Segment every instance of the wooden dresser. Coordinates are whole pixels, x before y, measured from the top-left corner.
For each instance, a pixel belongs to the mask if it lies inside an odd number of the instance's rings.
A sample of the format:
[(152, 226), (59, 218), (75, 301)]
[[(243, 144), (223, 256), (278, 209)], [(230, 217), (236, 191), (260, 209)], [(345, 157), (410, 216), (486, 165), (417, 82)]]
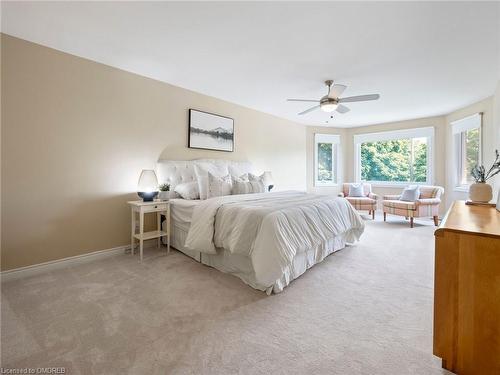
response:
[(462, 201), (456, 201), (449, 210), (440, 226), (435, 233), (435, 273), (433, 353), (442, 359), (442, 367), (461, 375), (473, 374), (477, 375), (500, 374), (500, 213), (493, 207), (468, 206)]

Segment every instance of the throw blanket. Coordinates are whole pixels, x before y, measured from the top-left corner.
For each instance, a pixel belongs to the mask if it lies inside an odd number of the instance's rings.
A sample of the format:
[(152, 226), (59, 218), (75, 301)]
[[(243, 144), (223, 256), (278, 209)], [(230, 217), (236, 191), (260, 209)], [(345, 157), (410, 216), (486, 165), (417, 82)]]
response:
[(272, 285), (292, 262), (294, 256), (298, 253), (340, 235), (347, 243), (358, 240), (364, 229), (364, 224), (360, 216), (345, 198), (309, 194), (295, 191), (256, 194), (233, 195), (207, 199), (195, 207), (185, 246), (190, 249), (209, 254), (215, 254), (217, 248), (223, 248), (231, 253), (247, 256), (251, 258), (257, 280), (264, 285)]

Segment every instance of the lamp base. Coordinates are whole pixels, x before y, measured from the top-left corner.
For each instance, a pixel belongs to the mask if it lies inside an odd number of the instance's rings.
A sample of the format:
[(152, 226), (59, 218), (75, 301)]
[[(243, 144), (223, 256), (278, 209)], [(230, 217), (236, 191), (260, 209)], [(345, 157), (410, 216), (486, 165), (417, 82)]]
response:
[(159, 192), (157, 191), (153, 192), (137, 192), (138, 196), (143, 199), (144, 202), (150, 202), (154, 200), (157, 196)]

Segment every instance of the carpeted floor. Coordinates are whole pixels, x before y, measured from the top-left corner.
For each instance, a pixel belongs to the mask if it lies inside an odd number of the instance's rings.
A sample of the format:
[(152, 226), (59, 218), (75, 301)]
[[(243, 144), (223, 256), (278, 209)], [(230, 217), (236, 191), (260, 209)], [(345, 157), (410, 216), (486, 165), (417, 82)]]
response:
[(11, 368), (64, 367), (69, 374), (374, 374), (449, 374), (440, 368), (440, 360), (432, 355), (433, 257), (433, 227), (431, 221), (419, 221), (412, 230), (406, 221), (391, 216), (389, 223), (366, 220), (367, 227), (360, 243), (334, 254), (296, 280), (282, 294), (268, 296), (245, 285), (240, 280), (202, 265), (174, 250), (168, 258), (154, 249), (148, 250), (148, 258), (141, 264), (136, 257), (126, 254), (63, 269), (21, 280), (3, 283), (1, 306), (1, 342), (2, 366)]

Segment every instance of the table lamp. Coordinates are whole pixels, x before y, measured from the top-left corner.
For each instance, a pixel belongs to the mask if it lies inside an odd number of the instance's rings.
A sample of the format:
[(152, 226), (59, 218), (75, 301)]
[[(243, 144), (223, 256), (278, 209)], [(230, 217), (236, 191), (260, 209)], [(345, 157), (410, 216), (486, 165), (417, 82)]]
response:
[(145, 202), (153, 201), (156, 196), (157, 196), (159, 192), (158, 187), (158, 182), (157, 177), (154, 170), (142, 170), (140, 177), (139, 177), (137, 194)]

